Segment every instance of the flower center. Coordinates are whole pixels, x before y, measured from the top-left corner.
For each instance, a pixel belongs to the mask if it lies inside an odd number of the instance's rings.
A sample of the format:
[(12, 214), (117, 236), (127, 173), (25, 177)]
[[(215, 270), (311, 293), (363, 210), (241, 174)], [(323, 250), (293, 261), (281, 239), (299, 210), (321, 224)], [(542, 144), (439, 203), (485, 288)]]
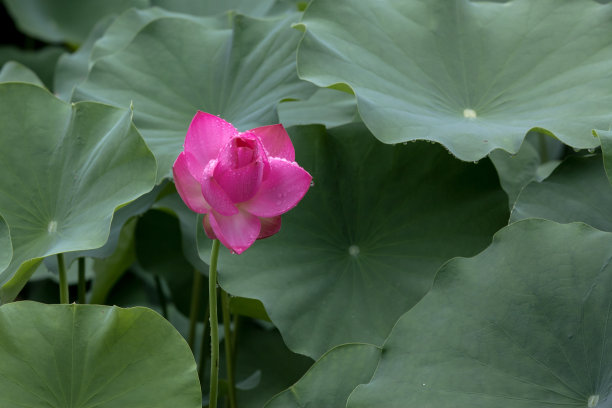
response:
[(232, 141), (233, 146), (232, 151), (232, 167), (235, 169), (241, 168), (249, 164), (254, 160), (255, 156), (256, 143), (254, 140), (241, 137), (235, 137)]

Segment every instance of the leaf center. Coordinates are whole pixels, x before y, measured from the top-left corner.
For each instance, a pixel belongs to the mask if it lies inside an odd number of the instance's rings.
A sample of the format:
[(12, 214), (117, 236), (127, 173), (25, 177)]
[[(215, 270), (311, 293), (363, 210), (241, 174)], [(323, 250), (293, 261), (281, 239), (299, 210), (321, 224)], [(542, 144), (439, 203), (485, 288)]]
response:
[(463, 113), (464, 117), (469, 119), (473, 119), (477, 118), (477, 114), (475, 110), (471, 109), (464, 109)]

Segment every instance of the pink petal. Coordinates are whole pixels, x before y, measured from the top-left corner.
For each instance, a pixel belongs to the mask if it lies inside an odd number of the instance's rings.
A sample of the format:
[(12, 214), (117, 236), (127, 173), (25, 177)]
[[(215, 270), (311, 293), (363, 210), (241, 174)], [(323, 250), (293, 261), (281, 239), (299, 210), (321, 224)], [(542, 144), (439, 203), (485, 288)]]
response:
[(208, 219), (213, 230), (218, 239), (229, 249), (238, 254), (242, 253), (253, 244), (259, 235), (261, 226), (259, 218), (245, 211), (241, 211), (233, 216), (224, 216), (213, 211), (209, 215)]
[(280, 231), (281, 225), (281, 216), (275, 216), (277, 217), (265, 218), (261, 217), (260, 219), (261, 225), (261, 229), (259, 235), (256, 239), (263, 239), (271, 236), (275, 234)]
[(255, 138), (244, 136), (239, 136), (232, 139), (223, 147), (219, 155), (219, 160), (213, 174), (216, 181), (227, 194), (234, 204), (246, 201), (252, 198), (257, 192), (264, 176), (264, 171), (269, 165), (264, 148), (260, 141)]
[(198, 111), (192, 120), (187, 132), (184, 146), (185, 150), (193, 154), (200, 162), (203, 167), (213, 159), (216, 159), (219, 152), (224, 145), (229, 141), (231, 137), (239, 133), (232, 125), (219, 117), (205, 112)]
[(209, 218), (209, 214), (206, 214), (203, 219), (203, 224), (204, 230), (208, 238), (212, 239), (216, 239), (217, 238), (210, 224)]
[(293, 145), (290, 138), (282, 124), (277, 124), (255, 128), (247, 132), (252, 133), (261, 140), (267, 152), (269, 157), (276, 157), (283, 158), (290, 161), (295, 161), (295, 153)]
[(173, 166), (173, 174), (176, 187), (179, 194), (187, 206), (193, 211), (199, 213), (207, 213), (211, 207), (206, 201), (202, 193), (202, 187), (198, 180), (204, 170), (195, 157), (187, 152), (182, 152), (177, 158)]
[(226, 216), (230, 216), (238, 213), (238, 210), (228, 195), (213, 177), (214, 170), (217, 164), (217, 160), (211, 160), (205, 168), (201, 181), (201, 190), (203, 195), (206, 200), (215, 211)]
[(240, 205), (242, 209), (260, 217), (273, 217), (284, 213), (296, 206), (299, 201), (303, 198), (309, 187), (312, 179), (311, 175), (302, 168), (296, 163), (287, 161), (279, 158), (269, 158), (270, 168), (270, 174), (261, 184), (258, 193), (250, 200)]

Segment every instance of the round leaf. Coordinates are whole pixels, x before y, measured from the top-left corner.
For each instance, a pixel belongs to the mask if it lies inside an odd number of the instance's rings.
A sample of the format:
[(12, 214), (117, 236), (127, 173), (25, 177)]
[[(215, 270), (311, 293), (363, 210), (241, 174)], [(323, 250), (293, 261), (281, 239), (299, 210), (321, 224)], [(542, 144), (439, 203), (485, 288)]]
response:
[(604, 231), (612, 232), (612, 214), (610, 210), (612, 206), (612, 190), (605, 173), (601, 156), (595, 155), (588, 157), (570, 157), (561, 164), (548, 179), (540, 183), (532, 183), (526, 186), (518, 197), (511, 214), (510, 221), (516, 221), (527, 218), (543, 218), (562, 223), (580, 221)]
[(35, 51), (29, 50), (25, 50), (12, 46), (0, 46), (0, 66), (9, 61), (15, 61), (31, 69), (42, 81), (48, 89), (52, 88), (56, 63), (64, 51), (62, 47), (48, 46)]
[(98, 21), (110, 14), (118, 13), (131, 7), (147, 7), (150, 0), (81, 0), (77, 1), (69, 0), (5, 0), (4, 3), (20, 30), (33, 37), (49, 42), (66, 42), (74, 44), (81, 44), (85, 39), (92, 28)]
[(300, 34), (289, 26), (297, 18), (294, 14), (281, 18), (258, 20), (237, 15), (233, 20), (234, 29), (222, 29), (206, 20), (172, 17), (155, 19), (143, 27), (126, 48), (96, 61), (91, 69), (88, 79), (76, 89), (74, 98), (99, 100), (125, 107), (134, 105), (134, 121), (157, 159), (159, 168), (158, 179), (170, 176), (172, 164), (181, 150), (189, 123), (198, 109), (220, 115), (242, 130), (277, 122), (276, 103), (288, 97), (300, 98), (312, 92), (312, 85), (298, 79), (295, 70), (295, 51)]
[[(490, 161), (478, 165), (463, 163), (453, 158), (440, 147), (425, 143), (391, 146), (380, 143), (360, 123), (331, 129), (327, 135), (320, 126), (295, 129), (292, 135), (298, 163), (313, 175), (314, 185), (295, 209), (283, 215), (283, 225), (279, 233), (270, 238), (258, 241), (245, 253), (234, 257), (222, 248), (219, 260), (219, 280), (224, 289), (233, 295), (259, 299), (293, 351), (316, 358), (335, 345), (350, 342), (382, 344), (398, 317), (415, 304), (430, 288), (436, 271), (446, 260), (459, 255), (473, 255), (486, 246), (492, 236), (507, 220), (507, 202)], [(209, 260), (210, 242), (199, 227), (199, 246), (202, 259)]]
[(612, 234), (596, 230), (584, 224), (559, 224), (549, 221), (532, 219), (515, 223), (497, 233), (491, 246), (472, 259), (454, 259), (441, 268), (433, 288), (422, 301), (400, 319), (385, 344), (379, 366), (371, 382), (355, 389), (346, 407), (355, 408), (381, 406), (390, 408), (401, 407), (477, 408), (608, 407), (612, 368), (610, 296), (612, 289)]
[(329, 128), (351, 123), (359, 120), (356, 103), (354, 95), (328, 88), (320, 88), (311, 96), (305, 100), (297, 101), (286, 101), (279, 104), (278, 109), (279, 120), (286, 127), (299, 125), (322, 124)]
[(0, 274), (0, 298), (3, 302), (14, 298), (30, 275), (39, 258), (59, 253), (97, 248), (106, 242), (115, 208), (136, 198), (150, 190), (155, 182), (155, 160), (132, 124), (130, 112), (100, 104), (85, 102), (71, 105), (58, 99), (40, 87), (22, 83), (5, 83), (0, 85), (0, 190), (0, 210), (11, 230), (14, 253), (10, 266)]
[(357, 385), (368, 382), (371, 378), (377, 366), (381, 352), (380, 348), (369, 344), (346, 344), (334, 348), (322, 356), (298, 382), (288, 389), (276, 396), (266, 404), (264, 408), (293, 408), (310, 407), (345, 408), (347, 399), (349, 395)]
[(601, 5), (591, 0), (517, 0), (501, 3), (460, 0), (395, 0), (371, 1), (347, 0), (314, 0), (305, 12), (301, 25), (306, 31), (298, 52), (298, 70), (301, 77), (321, 86), (343, 83), (351, 87), (357, 96), (360, 115), (376, 137), (388, 144), (418, 139), (432, 140), (442, 144), (462, 160), (478, 160), (494, 149), (500, 148), (513, 153), (517, 152), (525, 135), (533, 128), (552, 133), (565, 143), (578, 148), (592, 148), (600, 143), (590, 134), (593, 128), (607, 129), (611, 120), (612, 88), (612, 4)]
[(605, 170), (609, 181), (612, 185), (612, 131), (606, 131), (608, 132), (601, 131), (597, 131), (596, 135), (600, 138)]
[(12, 256), (12, 247), (10, 233), (8, 226), (6, 222), (2, 216), (0, 216), (0, 270), (6, 269), (10, 263)]
[(17, 62), (13, 61), (10, 61), (3, 65), (0, 71), (0, 82), (25, 82), (35, 84), (41, 86), (45, 86), (42, 82), (34, 72), (25, 66)]
[[(263, 328), (253, 322), (246, 319), (241, 319), (238, 329), (235, 360), (236, 366), (235, 373), (236, 381), (240, 387), (237, 391), (237, 406), (241, 408), (261, 408), (269, 399), (289, 386), (299, 379), (312, 364), (312, 360), (304, 356), (291, 352), (286, 346), (277, 330)], [(223, 371), (225, 364), (221, 362)]]
[(122, 309), (117, 307), (82, 305), (45, 305), (33, 302), (17, 302), (0, 306), (0, 361), (0, 379), (0, 405), (10, 407), (22, 406), (37, 407), (109, 408), (113, 407), (150, 408), (201, 407), (201, 393), (195, 362), (188, 346), (179, 333), (161, 316), (147, 308)]

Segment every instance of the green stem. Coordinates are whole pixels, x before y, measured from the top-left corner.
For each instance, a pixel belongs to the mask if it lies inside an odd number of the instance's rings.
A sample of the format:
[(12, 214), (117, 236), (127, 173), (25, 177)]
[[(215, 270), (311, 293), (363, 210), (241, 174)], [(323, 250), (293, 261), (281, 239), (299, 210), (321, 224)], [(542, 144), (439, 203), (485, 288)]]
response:
[(231, 345), (232, 343), (232, 363), (233, 363), (232, 367), (235, 373), (236, 363), (236, 354), (237, 342), (238, 334), (240, 326), (240, 315), (238, 314), (234, 314), (233, 319), (233, 323), (232, 340)]
[(198, 369), (198, 373), (201, 383), (204, 378), (203, 374), (204, 370), (205, 361), (207, 354), (206, 350), (209, 348), (210, 341), (206, 341), (210, 338), (208, 337), (207, 332), (209, 316), (209, 306), (207, 306), (205, 314), (203, 321), (203, 328), (201, 344), (200, 353), (199, 365)]
[(229, 297), (225, 290), (221, 289), (221, 294), (222, 300), (221, 300), (224, 329), (224, 339), (226, 367), (227, 374), (228, 388), (229, 402), (230, 408), (236, 408), (236, 399), (233, 366), (233, 349), (234, 351), (233, 342), (233, 337), (231, 329), (231, 325)]
[(166, 299), (163, 292), (163, 288), (161, 282), (161, 281), (158, 275), (154, 275), (155, 284), (156, 286), (156, 290), (161, 309), (162, 309), (162, 316), (166, 319), (168, 319), (168, 311), (167, 306)]
[(69, 304), (69, 294), (67, 276), (66, 270), (63, 253), (59, 253), (57, 256), (59, 275), (60, 304)]
[(79, 304), (86, 304), (86, 290), (85, 267), (85, 257), (79, 257), (78, 260), (78, 300)]
[(190, 311), (190, 322), (188, 339), (188, 343), (191, 349), (194, 350), (195, 337), (196, 329), (196, 325), (198, 318), (201, 300), (202, 274), (196, 269), (194, 269), (193, 284), (192, 289)]
[(209, 296), (211, 343), (211, 364), (210, 387), (210, 393), (209, 408), (217, 408), (218, 388), (219, 354), (218, 320), (217, 313), (217, 292), (216, 288), (217, 282), (217, 264), (219, 248), (219, 239), (213, 239), (210, 261), (209, 278)]

